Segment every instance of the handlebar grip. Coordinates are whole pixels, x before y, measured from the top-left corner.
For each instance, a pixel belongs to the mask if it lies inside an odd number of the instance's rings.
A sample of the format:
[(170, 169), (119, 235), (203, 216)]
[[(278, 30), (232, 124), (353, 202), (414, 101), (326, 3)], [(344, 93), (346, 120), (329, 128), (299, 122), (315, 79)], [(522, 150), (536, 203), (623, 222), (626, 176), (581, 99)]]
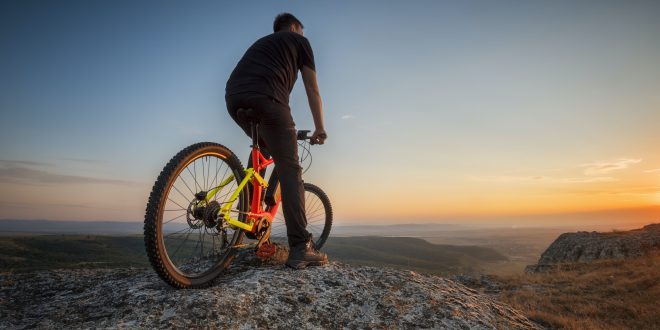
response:
[[(301, 131), (297, 131), (297, 140), (309, 140), (309, 143), (312, 145), (316, 144), (316, 141), (313, 141), (311, 138), (313, 137), (307, 134), (311, 132), (310, 130), (299, 130)], [(318, 136), (324, 140), (327, 138), (327, 134), (326, 135), (325, 133)]]
[(299, 130), (297, 133), (297, 140), (306, 140), (310, 139), (310, 136), (308, 136), (308, 133), (312, 132), (309, 130)]

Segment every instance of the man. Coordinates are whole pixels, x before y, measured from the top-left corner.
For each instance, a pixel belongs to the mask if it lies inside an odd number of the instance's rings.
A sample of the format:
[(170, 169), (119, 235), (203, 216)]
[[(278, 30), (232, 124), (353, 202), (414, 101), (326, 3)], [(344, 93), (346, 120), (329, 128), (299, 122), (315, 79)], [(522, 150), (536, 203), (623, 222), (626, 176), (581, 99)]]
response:
[(287, 265), (296, 269), (327, 264), (327, 256), (315, 249), (311, 235), (306, 229), (307, 223), (304, 205), (304, 192), (301, 167), (298, 158), (296, 131), (288, 103), (290, 93), (295, 83), (299, 71), (301, 72), (315, 126), (315, 130), (311, 138), (313, 143), (323, 144), (326, 137), (323, 122), (322, 103), (317, 83), (313, 52), (308, 40), (303, 36), (303, 24), (290, 13), (282, 13), (276, 17), (273, 26), (274, 33), (257, 40), (246, 52), (231, 74), (226, 86), (226, 101), (229, 114), (250, 137), (250, 124), (237, 117), (237, 109), (242, 108), (253, 108), (259, 124), (260, 143), (265, 143), (261, 151), (272, 156), (281, 186), (282, 206), (285, 219), (290, 250)]

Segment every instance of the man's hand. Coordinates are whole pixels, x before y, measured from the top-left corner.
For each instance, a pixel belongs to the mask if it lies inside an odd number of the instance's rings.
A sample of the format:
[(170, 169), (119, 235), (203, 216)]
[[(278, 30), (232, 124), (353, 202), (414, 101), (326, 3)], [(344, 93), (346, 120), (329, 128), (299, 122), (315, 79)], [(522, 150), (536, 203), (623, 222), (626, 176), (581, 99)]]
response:
[(318, 144), (322, 145), (327, 138), (327, 135), (324, 129), (316, 129), (312, 135), (310, 139), (310, 143), (313, 144)]

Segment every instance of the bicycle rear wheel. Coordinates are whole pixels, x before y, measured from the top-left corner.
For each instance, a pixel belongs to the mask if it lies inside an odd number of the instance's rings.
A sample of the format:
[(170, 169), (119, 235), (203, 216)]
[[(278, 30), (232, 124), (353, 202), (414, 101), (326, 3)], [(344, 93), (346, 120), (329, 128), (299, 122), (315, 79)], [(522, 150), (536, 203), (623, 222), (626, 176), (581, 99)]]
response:
[[(229, 202), (230, 197), (244, 177), (243, 167), (238, 159), (228, 148), (216, 143), (203, 142), (185, 148), (172, 158), (161, 172), (153, 187), (146, 210), (144, 228), (145, 247), (151, 264), (160, 277), (166, 282), (175, 288), (203, 287), (209, 285), (229, 264), (233, 258), (236, 246), (241, 242), (243, 233), (241, 229), (234, 229), (227, 225), (218, 214), (218, 210)], [(249, 205), (247, 189), (244, 189), (233, 203), (230, 211), (232, 216), (244, 222)], [(202, 201), (195, 195), (206, 196), (206, 192), (222, 184), (226, 183), (208, 203)]]
[[(304, 183), (305, 199), (305, 212), (307, 220), (307, 230), (312, 234), (312, 238), (316, 248), (319, 250), (323, 247), (330, 233), (333, 219), (332, 207), (329, 199), (325, 193), (318, 187), (309, 183)], [(287, 234), (285, 221), (282, 210), (281, 204), (273, 220), (270, 237), (271, 241), (282, 244), (287, 244)]]

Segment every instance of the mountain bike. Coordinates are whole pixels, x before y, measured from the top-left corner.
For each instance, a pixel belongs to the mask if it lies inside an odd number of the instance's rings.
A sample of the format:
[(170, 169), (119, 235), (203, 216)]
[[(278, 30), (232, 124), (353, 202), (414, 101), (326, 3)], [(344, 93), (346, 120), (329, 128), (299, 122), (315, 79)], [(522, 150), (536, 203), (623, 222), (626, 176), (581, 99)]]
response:
[[(208, 286), (228, 267), (239, 249), (253, 249), (259, 258), (268, 258), (277, 252), (277, 243), (286, 243), (286, 229), (282, 213), (277, 172), (272, 169), (268, 182), (264, 177), (268, 167), (274, 163), (273, 159), (262, 154), (259, 144), (258, 125), (250, 109), (241, 109), (241, 114), (251, 119), (252, 140), (249, 167), (245, 169), (236, 155), (225, 146), (211, 142), (202, 142), (191, 145), (178, 152), (164, 167), (153, 186), (146, 209), (144, 225), (144, 236), (146, 251), (152, 267), (165, 282), (176, 288), (196, 288)], [(307, 228), (312, 235), (315, 248), (321, 249), (328, 237), (332, 224), (332, 209), (329, 197), (318, 187), (309, 183), (304, 183)], [(303, 153), (298, 159), (311, 165), (310, 140), (309, 131), (298, 131), (299, 150)]]

